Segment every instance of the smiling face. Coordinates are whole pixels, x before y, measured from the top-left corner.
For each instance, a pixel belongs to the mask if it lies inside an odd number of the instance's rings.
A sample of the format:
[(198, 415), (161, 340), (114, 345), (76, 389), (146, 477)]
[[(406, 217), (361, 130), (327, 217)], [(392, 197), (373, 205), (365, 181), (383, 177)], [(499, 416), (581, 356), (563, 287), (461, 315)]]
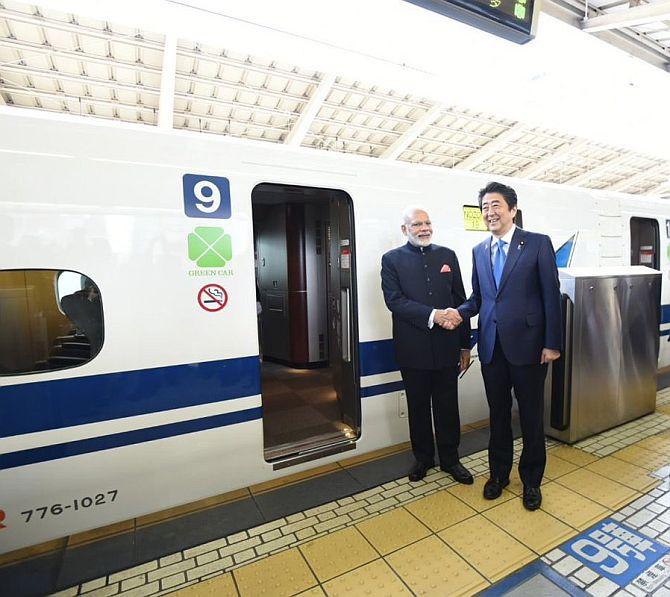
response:
[(516, 206), (510, 209), (503, 195), (499, 193), (493, 192), (484, 195), (482, 199), (482, 218), (491, 233), (498, 238), (502, 237), (511, 229), (517, 209)]
[(401, 227), (403, 233), (408, 237), (408, 241), (413, 245), (419, 247), (425, 247), (430, 246), (433, 232), (432, 229), (432, 224), (428, 215), (425, 211), (419, 210), (415, 210), (406, 215), (404, 223)]

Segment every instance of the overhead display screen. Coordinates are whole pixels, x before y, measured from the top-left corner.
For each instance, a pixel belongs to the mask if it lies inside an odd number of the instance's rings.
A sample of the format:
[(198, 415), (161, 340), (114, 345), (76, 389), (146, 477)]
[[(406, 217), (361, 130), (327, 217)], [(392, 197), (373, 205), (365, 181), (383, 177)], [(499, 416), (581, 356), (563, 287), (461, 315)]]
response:
[(455, 19), (516, 43), (523, 44), (534, 38), (537, 17), (539, 10), (540, 0), (405, 0), (411, 3)]

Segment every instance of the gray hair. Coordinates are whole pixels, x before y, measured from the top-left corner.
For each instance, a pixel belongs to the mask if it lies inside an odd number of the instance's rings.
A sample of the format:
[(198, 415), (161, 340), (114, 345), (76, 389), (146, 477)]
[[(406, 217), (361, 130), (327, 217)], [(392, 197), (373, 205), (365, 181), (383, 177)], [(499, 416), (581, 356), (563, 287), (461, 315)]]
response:
[(416, 205), (409, 205), (403, 210), (402, 217), (402, 224), (407, 225), (411, 220), (414, 213), (418, 211), (421, 211), (428, 214), (428, 212), (426, 208), (422, 206)]

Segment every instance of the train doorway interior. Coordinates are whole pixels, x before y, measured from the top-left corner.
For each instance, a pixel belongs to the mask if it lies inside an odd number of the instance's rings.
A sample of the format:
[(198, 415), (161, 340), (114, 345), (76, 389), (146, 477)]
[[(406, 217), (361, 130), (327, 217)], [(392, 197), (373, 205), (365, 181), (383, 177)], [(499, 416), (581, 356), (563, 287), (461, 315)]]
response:
[(360, 434), (360, 399), (358, 379), (356, 290), (355, 285), (355, 257), (352, 201), (346, 193), (336, 190), (261, 183), (252, 191), (255, 260), (261, 364), (264, 443), (264, 458), (270, 462), (299, 462), (352, 447)]
[(630, 221), (631, 247), (631, 265), (643, 265), (658, 270), (660, 266), (660, 260), (659, 247), (660, 243), (659, 234), (659, 225), (657, 220), (649, 218), (632, 217)]

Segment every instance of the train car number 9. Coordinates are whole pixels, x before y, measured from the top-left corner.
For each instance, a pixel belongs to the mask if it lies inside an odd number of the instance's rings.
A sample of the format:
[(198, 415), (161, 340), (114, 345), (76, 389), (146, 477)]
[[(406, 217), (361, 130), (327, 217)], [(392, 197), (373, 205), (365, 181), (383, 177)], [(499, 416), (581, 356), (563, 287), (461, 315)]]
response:
[(228, 178), (190, 174), (184, 174), (183, 179), (183, 191), (184, 211), (187, 217), (204, 218), (213, 218), (226, 219), (231, 217), (231, 211), (230, 185)]

